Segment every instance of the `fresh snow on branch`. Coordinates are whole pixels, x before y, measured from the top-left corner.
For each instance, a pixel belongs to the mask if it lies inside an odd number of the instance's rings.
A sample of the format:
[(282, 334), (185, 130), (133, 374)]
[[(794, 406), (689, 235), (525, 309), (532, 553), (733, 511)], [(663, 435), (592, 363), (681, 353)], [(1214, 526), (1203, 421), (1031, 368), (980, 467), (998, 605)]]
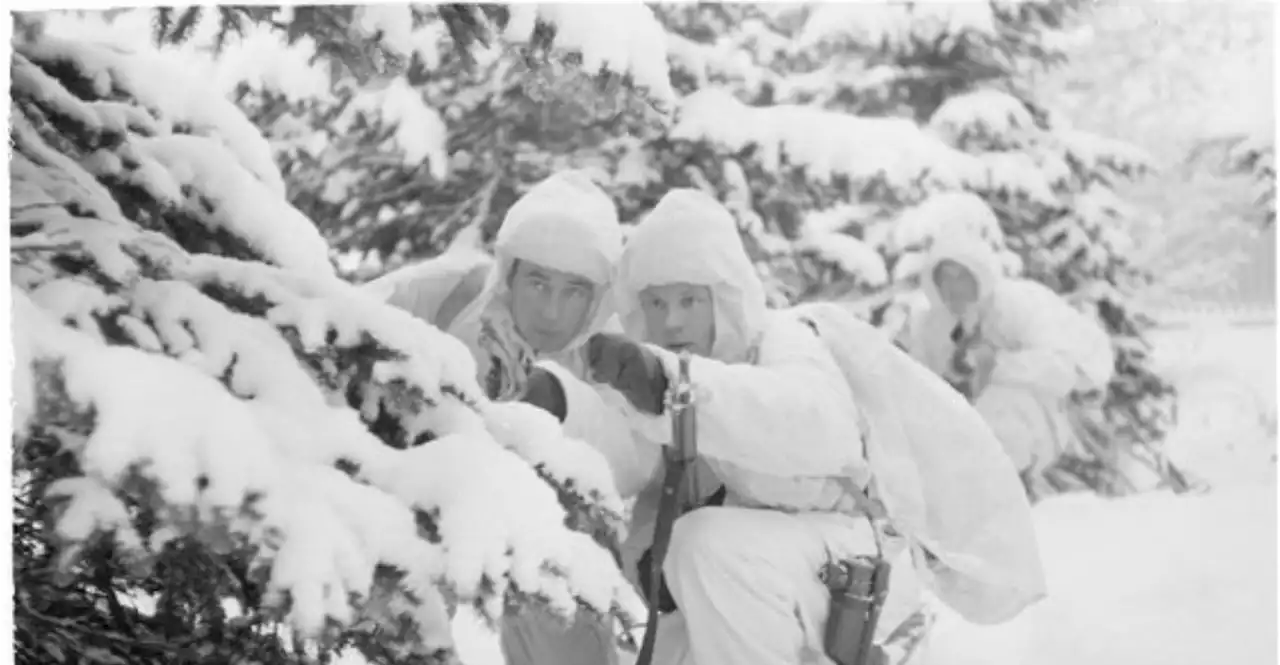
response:
[(910, 278), (918, 272), (932, 243), (942, 237), (966, 237), (982, 242), (995, 251), (1004, 269), (1011, 274), (1017, 274), (1022, 268), (1021, 259), (1006, 247), (1006, 239), (995, 214), (983, 199), (970, 192), (953, 191), (937, 193), (915, 206), (905, 209), (892, 219), (871, 226), (867, 231), (867, 236), (876, 247), (887, 254), (900, 257), (893, 266), (892, 279), (897, 280)]
[(871, 48), (886, 47), (897, 50), (908, 47), (916, 40), (927, 42), (941, 41), (940, 48), (947, 49), (967, 34), (992, 35), (997, 31), (991, 6), (984, 2), (937, 3), (868, 2), (864, 0), (844, 3), (826, 3), (816, 6), (808, 17), (795, 48), (810, 48), (828, 41), (850, 41)]
[[(184, 44), (157, 49), (146, 45), (151, 41), (151, 9), (125, 11), (108, 22), (99, 15), (53, 12), (44, 16), (46, 33), (73, 43), (91, 42), (113, 52), (141, 50), (156, 56), (156, 70), (169, 70), (148, 78), (156, 90), (168, 90), (173, 86), (210, 88), (207, 98), (223, 97), (217, 104), (202, 104), (182, 112), (224, 117), (238, 88), (278, 93), (291, 102), (327, 100), (334, 95), (335, 84), (310, 35), (289, 43), (282, 32), (266, 24), (249, 22), (240, 35), (232, 35), (217, 55), (213, 50), (218, 21), (207, 17), (197, 22), (190, 37)], [(582, 54), (584, 70), (592, 74), (603, 71), (627, 75), (652, 98), (670, 108), (674, 103), (667, 62), (666, 33), (648, 7), (640, 3), (597, 5), (516, 4), (509, 7), (511, 15), (502, 36), (509, 44), (529, 42), (539, 21), (555, 28), (555, 47)], [(407, 166), (427, 161), (433, 177), (442, 180), (448, 175), (447, 124), (439, 111), (426, 104), (421, 91), (411, 87), (402, 75), (375, 82), (358, 92), (335, 126), (348, 126), (356, 113), (363, 113), (394, 129), (389, 140), (399, 150)], [(405, 57), (417, 55), (428, 68), (439, 67), (443, 53), (455, 47), (438, 17), (415, 26), (415, 5), (401, 4), (354, 7), (354, 27), (386, 48)], [(237, 152), (254, 173), (277, 192), (283, 192), (283, 183), (269, 153)], [(221, 134), (241, 142), (249, 140), (243, 128), (233, 133), (221, 127)], [(275, 20), (285, 25), (292, 21), (293, 9), (285, 6)], [(185, 122), (204, 124), (199, 117), (174, 116)], [(232, 121), (253, 129), (238, 112)], [(143, 93), (131, 87), (128, 92), (144, 100)], [(188, 99), (192, 96), (182, 92), (173, 98)]]
[[(426, 104), (420, 91), (411, 87), (402, 76), (393, 79), (380, 89), (366, 91), (354, 97), (333, 124), (333, 129), (340, 134), (346, 133), (357, 115), (364, 114), (371, 125), (379, 121), (395, 129), (388, 140), (400, 149), (405, 166), (428, 162), (432, 176), (438, 180), (447, 178), (449, 159), (447, 141), (447, 128), (443, 119), (437, 111)], [(338, 198), (346, 198), (345, 192)]]
[(1001, 247), (1005, 242), (997, 217), (988, 205), (977, 195), (967, 192), (944, 192), (933, 195), (920, 204), (902, 211), (895, 220), (886, 223), (881, 246), (893, 254), (926, 247), (939, 236), (956, 234), (987, 241)]
[(1048, 174), (1040, 169), (1036, 159), (1026, 152), (985, 152), (975, 156), (984, 167), (984, 178), (969, 183), (976, 189), (1011, 197), (1020, 197), (1043, 206), (1050, 207), (1060, 205), (1061, 201)]
[(275, 264), (316, 275), (333, 275), (333, 270), (328, 260), (328, 245), (318, 233), (313, 223), (280, 197), (236, 165), (230, 152), (217, 142), (205, 137), (175, 134), (167, 136), (136, 139), (133, 144), (138, 154), (152, 159), (167, 170), (170, 181), (193, 193), (192, 207), (205, 224), (245, 239)]
[(538, 20), (556, 27), (555, 44), (560, 48), (580, 52), (583, 59), (583, 69), (591, 74), (602, 70), (628, 75), (657, 101), (671, 106), (676, 95), (671, 86), (667, 58), (666, 32), (649, 7), (641, 2), (593, 4), (523, 3), (509, 5), (510, 17), (503, 35), (509, 40), (519, 42), (530, 38)]
[(883, 258), (868, 244), (849, 235), (841, 233), (816, 233), (804, 236), (794, 244), (795, 248), (803, 254), (812, 254), (820, 260), (834, 265), (842, 271), (867, 287), (874, 288), (884, 286), (888, 283), (888, 273)]
[(76, 68), (99, 97), (107, 98), (114, 94), (127, 95), (158, 116), (157, 120), (171, 129), (175, 124), (185, 127), (187, 133), (210, 137), (223, 143), (245, 169), (277, 196), (284, 196), (284, 184), (269, 147), (256, 129), (232, 102), (208, 87), (207, 82), (152, 48), (132, 52), (101, 43), (86, 41), (75, 42), (47, 36), (35, 43), (22, 46), (17, 51), (36, 64), (51, 66), (62, 61)]
[(669, 131), (669, 136), (677, 139), (710, 141), (732, 152), (756, 145), (767, 168), (779, 169), (783, 156), (790, 165), (804, 167), (812, 178), (824, 181), (841, 175), (856, 180), (880, 179), (897, 188), (908, 189), (923, 178), (942, 188), (957, 188), (977, 175), (980, 167), (973, 158), (950, 147), (909, 120), (900, 118), (866, 118), (807, 106), (783, 105), (760, 107), (746, 106), (723, 88), (706, 88), (683, 98), (676, 125)]
[(995, 90), (983, 90), (947, 98), (930, 119), (929, 127), (950, 144), (964, 148), (975, 144), (993, 149), (1026, 147), (1028, 136), (1039, 132), (1035, 120), (1023, 102), (1009, 94)]
[(1144, 173), (1158, 168), (1158, 163), (1152, 155), (1131, 143), (1102, 136), (1078, 129), (1065, 129), (1057, 131), (1055, 135), (1070, 158), (1077, 161), (1084, 169), (1092, 171), (1107, 170), (1123, 173)]
[[(644, 608), (609, 553), (622, 536), (624, 507), (602, 456), (584, 442), (570, 440), (545, 413), (487, 402), (476, 383), (474, 362), (460, 341), (334, 277), (315, 227), (275, 191), (255, 160), (267, 143), (216, 96), (192, 84), (161, 91), (151, 55), (50, 39), (20, 46), (14, 60), (11, 225), (15, 353), (15, 446), (23, 447), (34, 433), (55, 437), (77, 460), (77, 474), (57, 479), (42, 498), (62, 500), (51, 526), (69, 564), (95, 534), (108, 534), (124, 560), (147, 562), (174, 538), (193, 539), (220, 556), (249, 557), (250, 569), (266, 572), (265, 609), (280, 609), (299, 635), (309, 638), (365, 622), (411, 620), (416, 653), (450, 648), (449, 614), (458, 604), (472, 606), (492, 622), (512, 603), (537, 602), (568, 618), (580, 608), (633, 626)], [(135, 521), (135, 504), (154, 516), (157, 529), (145, 539)]]

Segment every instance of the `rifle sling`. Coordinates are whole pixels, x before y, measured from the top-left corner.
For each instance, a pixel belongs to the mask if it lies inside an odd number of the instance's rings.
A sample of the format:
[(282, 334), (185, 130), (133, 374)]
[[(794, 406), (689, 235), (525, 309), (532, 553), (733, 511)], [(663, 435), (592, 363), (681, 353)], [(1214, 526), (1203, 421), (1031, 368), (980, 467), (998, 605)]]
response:
[(662, 569), (673, 529), (673, 525), (680, 509), (680, 492), (688, 461), (681, 458), (679, 451), (673, 448), (664, 448), (665, 472), (655, 526), (650, 572), (649, 596), (646, 600), (648, 605), (645, 633), (635, 665), (650, 665), (656, 640)]
[(472, 303), (482, 290), (490, 268), (487, 264), (480, 264), (468, 270), (446, 296), (438, 307), (431, 323), (443, 331), (448, 331), (457, 317), (466, 307)]

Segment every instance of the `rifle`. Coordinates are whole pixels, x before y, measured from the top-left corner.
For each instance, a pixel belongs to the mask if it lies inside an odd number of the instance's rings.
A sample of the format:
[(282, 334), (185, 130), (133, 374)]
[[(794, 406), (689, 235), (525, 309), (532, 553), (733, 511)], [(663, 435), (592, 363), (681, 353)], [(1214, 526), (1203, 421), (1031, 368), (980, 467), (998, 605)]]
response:
[(945, 379), (971, 402), (986, 387), (978, 384), (979, 378), (976, 374), (976, 365), (973, 358), (972, 353), (978, 345), (983, 343), (980, 327), (976, 326), (972, 329), (966, 331), (961, 325), (957, 325), (950, 334), (950, 338), (954, 345)]
[(665, 406), (672, 418), (672, 445), (663, 449), (664, 465), (664, 476), (655, 527), (651, 564), (647, 571), (641, 570), (640, 575), (648, 574), (647, 598), (648, 610), (645, 633), (635, 665), (650, 665), (656, 640), (656, 630), (660, 607), (660, 594), (662, 587), (662, 565), (666, 555), (675, 519), (693, 502), (698, 499), (696, 473), (690, 475), (689, 483), (685, 483), (686, 468), (697, 458), (696, 431), (696, 406), (690, 372), (691, 354), (683, 350), (679, 357), (679, 371), (676, 381), (669, 387), (665, 400)]

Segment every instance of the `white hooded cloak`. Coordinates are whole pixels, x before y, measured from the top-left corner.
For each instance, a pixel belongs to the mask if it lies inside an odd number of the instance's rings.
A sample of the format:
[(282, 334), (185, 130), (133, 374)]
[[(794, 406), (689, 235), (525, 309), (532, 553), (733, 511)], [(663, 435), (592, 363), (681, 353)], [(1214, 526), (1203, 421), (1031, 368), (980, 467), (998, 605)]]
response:
[(1046, 287), (1031, 280), (1003, 277), (992, 253), (982, 245), (965, 239), (945, 238), (936, 243), (921, 273), (922, 285), (931, 306), (915, 314), (908, 332), (910, 352), (923, 364), (939, 374), (945, 373), (955, 347), (950, 334), (960, 321), (944, 306), (932, 273), (940, 261), (949, 260), (962, 265), (975, 276), (980, 297), (964, 325), (968, 329), (978, 328), (982, 341), (995, 348), (995, 364), (988, 384), (975, 401), (975, 407), (983, 414), (1019, 470), (1040, 468), (1052, 462), (1070, 443), (1072, 434), (1065, 418), (1064, 401), (1073, 391), (1103, 389), (1113, 374), (1114, 356), (1109, 338), (1098, 323), (1087, 318)]
[[(681, 282), (711, 287), (714, 301), (716, 334), (710, 357), (695, 357), (690, 365), (697, 410), (698, 471), (704, 495), (723, 482), (727, 489), (725, 506), (698, 509), (677, 519), (663, 572), (681, 610), (661, 620), (654, 663), (772, 665), (820, 661), (822, 628), (829, 606), (828, 592), (816, 576), (823, 563), (835, 557), (870, 553), (874, 548), (868, 526), (837, 476), (867, 477), (861, 444), (861, 424), (848, 385), (822, 340), (794, 316), (767, 309), (764, 288), (741, 242), (734, 219), (720, 203), (696, 190), (674, 190), (633, 230), (619, 264), (616, 293), (620, 318), (627, 336), (643, 341), (646, 333), (639, 304), (639, 292), (650, 286)], [(620, 486), (642, 490), (635, 507), (633, 534), (623, 558), (635, 558), (649, 545), (660, 466), (660, 446), (671, 445), (669, 416), (650, 417), (625, 408), (634, 434), (629, 455), (620, 444), (612, 457)], [(678, 357), (650, 344), (671, 378), (676, 376)], [(599, 390), (601, 402), (608, 403), (620, 398)], [(576, 403), (582, 407), (590, 398), (584, 395)]]

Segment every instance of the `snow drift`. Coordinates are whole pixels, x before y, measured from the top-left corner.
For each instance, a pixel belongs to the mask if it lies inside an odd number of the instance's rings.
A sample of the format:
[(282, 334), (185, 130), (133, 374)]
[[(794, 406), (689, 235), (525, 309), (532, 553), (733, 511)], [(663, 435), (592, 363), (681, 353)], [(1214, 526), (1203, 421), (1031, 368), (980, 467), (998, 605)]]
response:
[(1276, 662), (1276, 487), (1269, 483), (1222, 489), (1211, 494), (1176, 496), (1162, 492), (1110, 500), (1091, 495), (1065, 495), (1048, 499), (1036, 507), (1036, 518), (1049, 586), (1049, 598), (1008, 624), (992, 627), (978, 627), (948, 615), (939, 620), (920, 665), (1204, 665), (1210, 663), (1262, 664)]

